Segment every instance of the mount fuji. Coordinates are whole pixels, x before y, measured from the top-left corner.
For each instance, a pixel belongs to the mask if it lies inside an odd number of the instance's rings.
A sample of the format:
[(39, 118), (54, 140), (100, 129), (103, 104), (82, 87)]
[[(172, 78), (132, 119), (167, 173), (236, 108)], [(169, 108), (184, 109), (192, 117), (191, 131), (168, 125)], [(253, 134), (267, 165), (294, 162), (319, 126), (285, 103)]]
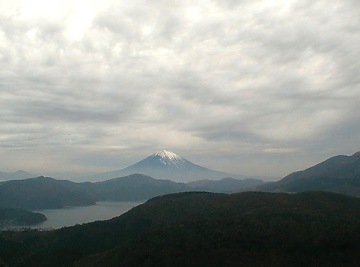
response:
[(186, 159), (181, 157), (173, 152), (166, 150), (162, 150), (130, 166), (121, 170), (114, 171), (98, 174), (96, 179), (107, 179), (125, 176), (137, 173), (147, 175), (159, 179), (165, 179), (180, 182), (187, 182), (207, 179), (208, 180), (219, 180), (228, 177), (243, 179), (248, 177), (235, 174), (226, 173), (209, 169), (198, 165), (191, 162)]

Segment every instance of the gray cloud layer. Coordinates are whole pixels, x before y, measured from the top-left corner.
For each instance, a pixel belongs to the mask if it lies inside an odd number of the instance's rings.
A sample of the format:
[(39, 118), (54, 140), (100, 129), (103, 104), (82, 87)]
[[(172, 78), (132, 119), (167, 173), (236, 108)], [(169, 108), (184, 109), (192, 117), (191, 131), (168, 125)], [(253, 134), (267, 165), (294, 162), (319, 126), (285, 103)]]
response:
[(267, 175), (283, 175), (297, 168), (302, 168), (337, 153), (352, 153), (359, 149), (360, 133), (360, 62), (360, 4), (357, 0), (311, 1), (182, 1), (176, 4), (165, 1), (132, 1), (127, 4), (116, 1), (51, 1), (35, 0), (30, 3), (19, 1), (0, 1), (0, 142), (2, 161), (0, 168), (6, 170), (21, 168), (37, 171), (87, 171), (117, 169), (159, 149), (168, 148), (211, 168), (248, 174)]

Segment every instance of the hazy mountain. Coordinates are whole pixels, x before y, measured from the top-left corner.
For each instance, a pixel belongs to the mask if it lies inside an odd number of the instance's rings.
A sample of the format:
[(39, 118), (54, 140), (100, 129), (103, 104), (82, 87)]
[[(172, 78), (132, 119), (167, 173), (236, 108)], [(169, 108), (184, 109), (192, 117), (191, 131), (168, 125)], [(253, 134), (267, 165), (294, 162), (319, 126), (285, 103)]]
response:
[(217, 180), (203, 180), (195, 181), (187, 183), (187, 185), (192, 186), (194, 190), (198, 190), (211, 192), (224, 193), (229, 193), (242, 191), (250, 188), (264, 184), (264, 181), (257, 179), (246, 179), (240, 180), (232, 178), (223, 178), (225, 179)]
[(360, 242), (359, 220), (360, 216), (360, 199), (326, 192), (312, 192), (293, 194), (279, 194), (252, 192), (235, 194), (196, 193), (192, 192), (168, 195), (152, 199), (147, 202), (112, 220), (75, 226), (45, 233), (29, 232), (8, 234), (0, 232), (0, 263), (5, 266), (88, 266), (195, 266), (199, 267), (206, 266), (359, 266)]
[(0, 172), (0, 180), (16, 180), (30, 178), (37, 176), (33, 174), (25, 171), (19, 170), (18, 171), (9, 173), (5, 172)]
[(174, 181), (155, 179), (151, 177), (140, 174), (132, 174), (132, 175), (94, 183), (92, 193), (100, 200), (124, 201), (141, 200), (145, 200), (149, 199), (153, 197), (171, 193), (189, 191), (193, 188), (185, 184), (173, 182)]
[(221, 179), (226, 177), (239, 178), (246, 178), (243, 176), (216, 171), (195, 164), (185, 159), (170, 151), (162, 150), (124, 169), (110, 172), (102, 173), (96, 175), (96, 179), (107, 179), (125, 176), (130, 174), (139, 173), (160, 179), (166, 179), (179, 182), (187, 182), (206, 179)]
[(76, 183), (66, 180), (60, 180), (59, 183), (63, 186), (73, 190), (77, 190), (90, 196), (97, 201), (122, 201), (147, 200), (156, 196), (172, 193), (188, 191), (192, 190), (191, 186), (181, 183), (177, 183), (173, 181), (157, 179), (141, 174), (133, 174), (127, 176), (111, 179), (99, 182), (88, 182)]
[(95, 199), (87, 193), (83, 192), (79, 184), (73, 183), (69, 181), (63, 181), (57, 180), (47, 177), (38, 177), (29, 179), (0, 182), (0, 206), (5, 207), (18, 208), (34, 210), (38, 209), (61, 208), (67, 206), (76, 206), (91, 205), (95, 204)]
[(155, 179), (151, 177), (139, 174), (134, 174), (129, 176), (117, 178), (101, 182), (94, 183), (88, 182), (77, 183), (66, 180), (58, 180), (47, 177), (41, 177), (19, 180), (6, 181), (0, 183), (0, 207), (29, 209), (34, 210), (38, 209), (61, 208), (67, 206), (74, 206), (93, 205), (97, 201), (107, 200), (110, 201), (121, 201), (146, 200), (153, 197), (170, 193), (189, 191), (193, 190), (193, 188), (185, 184), (173, 182), (174, 181)]
[(356, 196), (360, 196), (360, 152), (358, 152), (351, 156), (340, 155), (330, 158), (314, 166), (302, 171), (295, 172), (281, 179), (280, 181), (260, 186), (259, 189), (269, 191), (299, 192), (304, 191), (312, 191), (317, 190), (337, 192)]

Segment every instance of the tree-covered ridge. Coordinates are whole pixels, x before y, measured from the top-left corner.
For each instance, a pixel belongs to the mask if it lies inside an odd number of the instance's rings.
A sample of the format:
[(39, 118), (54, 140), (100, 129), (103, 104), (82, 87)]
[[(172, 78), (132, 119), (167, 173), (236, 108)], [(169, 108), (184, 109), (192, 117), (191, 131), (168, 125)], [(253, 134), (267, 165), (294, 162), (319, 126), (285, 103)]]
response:
[(24, 210), (18, 209), (0, 208), (0, 229), (1, 227), (14, 226), (24, 226), (37, 224), (46, 221), (46, 216), (40, 213), (37, 213)]
[(168, 195), (154, 198), (121, 216), (105, 222), (98, 222), (62, 229), (47, 233), (2, 234), (0, 241), (0, 253), (0, 258), (12, 266), (359, 266), (360, 260), (360, 199), (324, 192), (311, 192), (295, 194), (280, 194), (251, 192), (228, 195), (224, 194), (188, 192)]

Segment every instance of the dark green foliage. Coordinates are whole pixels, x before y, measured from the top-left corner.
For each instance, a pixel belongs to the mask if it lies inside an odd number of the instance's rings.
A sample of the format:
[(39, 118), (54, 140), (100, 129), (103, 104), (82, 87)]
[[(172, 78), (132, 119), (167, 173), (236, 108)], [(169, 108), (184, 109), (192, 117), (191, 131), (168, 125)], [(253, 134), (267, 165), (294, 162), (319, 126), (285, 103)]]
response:
[[(4, 245), (0, 248), (2, 260), (13, 266), (360, 266), (360, 199), (324, 192), (311, 192), (295, 194), (280, 194), (251, 192), (230, 195), (210, 193), (192, 193), (188, 192), (169, 195), (154, 198), (121, 216), (105, 222), (97, 222), (84, 225), (66, 228), (44, 234), (35, 232), (1, 234), (0, 240), (12, 245)], [(3, 255), (18, 255), (8, 258)]]
[(32, 225), (40, 223), (44, 221), (46, 221), (46, 216), (40, 213), (36, 213), (28, 211), (18, 209), (0, 208), (0, 227), (13, 226), (17, 226)]

